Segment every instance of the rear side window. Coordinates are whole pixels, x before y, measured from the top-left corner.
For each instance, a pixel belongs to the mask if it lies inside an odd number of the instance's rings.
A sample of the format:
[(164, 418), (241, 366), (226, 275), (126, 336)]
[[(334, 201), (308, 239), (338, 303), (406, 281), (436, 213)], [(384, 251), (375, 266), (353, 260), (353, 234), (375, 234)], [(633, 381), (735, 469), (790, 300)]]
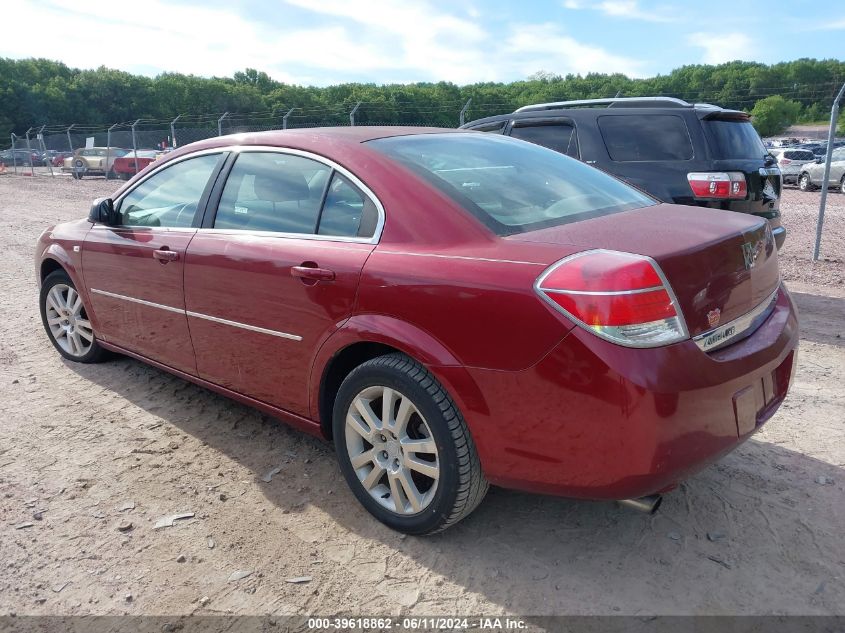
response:
[(279, 153), (261, 152), (243, 152), (238, 156), (225, 185), (214, 223), (214, 228), (313, 234), (316, 229), (325, 183), (331, 168), (319, 162), (299, 156)]
[(507, 120), (503, 120), (487, 123), (481, 124), (470, 129), (474, 131), (502, 134), (507, 123)]
[(617, 162), (668, 161), (689, 160), (693, 158), (693, 149), (688, 129), (683, 117), (675, 115), (639, 115), (607, 116), (598, 116), (598, 125), (610, 158)]
[(374, 149), (401, 163), (446, 194), (498, 235), (509, 235), (583, 220), (656, 204), (655, 200), (607, 174), (559, 153), (537, 145), (518, 142), (503, 136), (452, 133), (390, 137), (366, 142)]
[(378, 215), (376, 208), (372, 201), (344, 176), (335, 172), (326, 194), (324, 206), (320, 215), (317, 233), (321, 235), (349, 237), (371, 237), (374, 233)]
[(767, 151), (760, 138), (750, 121), (742, 120), (717, 120), (703, 120), (703, 125), (713, 157), (718, 160), (723, 159), (760, 159), (766, 156)]
[(551, 122), (541, 122), (533, 123), (517, 122), (512, 129), (510, 136), (540, 145), (575, 158), (579, 157), (577, 137), (575, 126), (569, 123)]

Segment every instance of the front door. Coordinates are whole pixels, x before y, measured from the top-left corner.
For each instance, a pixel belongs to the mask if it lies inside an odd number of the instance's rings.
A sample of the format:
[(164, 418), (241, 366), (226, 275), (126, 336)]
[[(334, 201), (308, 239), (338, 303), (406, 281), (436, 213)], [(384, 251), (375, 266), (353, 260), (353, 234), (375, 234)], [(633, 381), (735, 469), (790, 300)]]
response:
[(221, 158), (221, 154), (208, 154), (174, 163), (143, 180), (115, 203), (118, 221), (114, 226), (95, 225), (85, 238), (82, 255), (83, 276), (90, 293), (97, 334), (103, 340), (185, 372), (196, 374), (196, 365), (185, 313), (183, 277), (185, 256), (189, 244), (196, 232), (194, 223), (210, 180)]
[(311, 362), (320, 344), (352, 314), (360, 272), (371, 251), (379, 217), (377, 207), (352, 179), (319, 160), (277, 151), (242, 151), (231, 169), (210, 226), (200, 229), (188, 247), (185, 271), (186, 306), (199, 377), (299, 415), (308, 415), (308, 382)]

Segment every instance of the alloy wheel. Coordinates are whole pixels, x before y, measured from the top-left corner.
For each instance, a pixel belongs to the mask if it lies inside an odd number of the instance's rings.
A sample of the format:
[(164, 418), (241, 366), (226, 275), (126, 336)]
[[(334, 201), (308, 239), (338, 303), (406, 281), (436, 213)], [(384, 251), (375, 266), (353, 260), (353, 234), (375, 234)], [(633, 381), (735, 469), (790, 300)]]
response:
[(423, 511), (433, 500), (440, 476), (440, 462), (436, 445), (431, 430), (415, 404), (405, 395), (394, 389), (383, 386), (372, 386), (364, 389), (355, 396), (347, 412), (345, 424), (345, 444), (351, 464), (360, 483), (370, 496), (387, 510), (402, 516), (414, 515)]
[(68, 354), (74, 357), (84, 357), (89, 351), (94, 341), (93, 330), (78, 292), (72, 287), (66, 284), (57, 283), (46, 293), (45, 304), (46, 322), (51, 334), (58, 345)]

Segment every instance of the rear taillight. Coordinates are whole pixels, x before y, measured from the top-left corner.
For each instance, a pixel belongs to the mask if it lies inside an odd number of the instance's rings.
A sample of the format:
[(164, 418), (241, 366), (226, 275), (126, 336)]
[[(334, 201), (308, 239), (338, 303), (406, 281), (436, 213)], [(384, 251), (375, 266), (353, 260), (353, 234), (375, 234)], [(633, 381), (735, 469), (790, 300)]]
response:
[(791, 160), (786, 158), (783, 158), (778, 161), (780, 165), (787, 165), (791, 164), (792, 161)]
[(607, 340), (629, 347), (655, 347), (681, 341), (688, 337), (687, 329), (674, 294), (659, 267), (651, 258), (630, 253), (602, 250), (592, 250), (569, 256), (547, 269), (535, 282), (535, 289), (541, 298), (582, 327)]
[(745, 175), (741, 172), (693, 172), (686, 175), (695, 198), (704, 199), (744, 199), (747, 195), (747, 186)]

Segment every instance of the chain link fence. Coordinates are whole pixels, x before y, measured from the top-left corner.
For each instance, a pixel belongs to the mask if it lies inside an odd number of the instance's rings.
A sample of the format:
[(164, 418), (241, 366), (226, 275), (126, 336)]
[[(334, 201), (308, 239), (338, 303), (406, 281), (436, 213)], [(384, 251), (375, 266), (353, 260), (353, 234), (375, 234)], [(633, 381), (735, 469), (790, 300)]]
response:
[[(39, 175), (54, 176), (73, 173), (72, 161), (66, 161), (79, 150), (89, 148), (103, 148), (129, 151), (130, 158), (135, 152), (163, 151), (217, 136), (293, 128), (335, 127), (360, 125), (379, 126), (403, 125), (452, 127), (463, 124), (470, 102), (426, 109), (396, 108), (396, 104), (382, 103), (368, 104), (362, 107), (362, 103), (341, 104), (336, 107), (308, 107), (278, 108), (268, 112), (210, 114), (206, 115), (181, 115), (169, 121), (142, 119), (126, 122), (99, 125), (81, 124), (32, 126), (24, 135), (11, 134), (10, 143), (0, 139), (0, 172), (34, 176)], [(485, 110), (505, 111), (499, 103), (497, 108), (483, 107), (473, 112), (475, 118), (493, 113)]]

